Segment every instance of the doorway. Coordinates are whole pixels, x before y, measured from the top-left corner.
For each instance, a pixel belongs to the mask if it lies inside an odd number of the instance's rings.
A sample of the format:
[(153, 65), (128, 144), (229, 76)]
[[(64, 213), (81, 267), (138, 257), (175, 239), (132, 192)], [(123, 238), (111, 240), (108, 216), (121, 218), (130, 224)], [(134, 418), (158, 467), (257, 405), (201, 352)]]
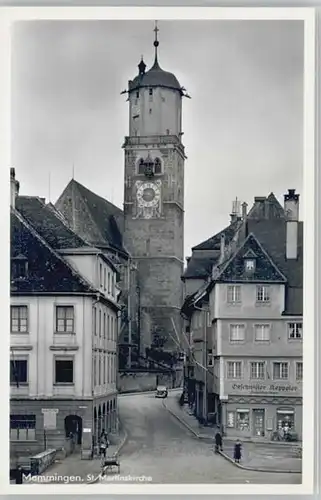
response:
[(70, 437), (71, 435), (75, 436), (75, 444), (80, 445), (81, 445), (82, 439), (82, 418), (76, 415), (68, 415), (65, 419), (65, 433), (66, 437)]
[(253, 432), (254, 436), (259, 437), (264, 437), (265, 429), (265, 409), (253, 409)]

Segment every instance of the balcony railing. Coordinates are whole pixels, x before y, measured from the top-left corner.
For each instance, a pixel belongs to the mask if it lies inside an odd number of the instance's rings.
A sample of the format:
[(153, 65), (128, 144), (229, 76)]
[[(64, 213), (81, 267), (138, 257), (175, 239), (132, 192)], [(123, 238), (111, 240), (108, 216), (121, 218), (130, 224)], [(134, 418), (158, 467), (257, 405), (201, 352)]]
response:
[(180, 137), (176, 135), (152, 135), (150, 136), (136, 136), (134, 137), (130, 136), (126, 136), (124, 141), (123, 147), (130, 146), (134, 146), (148, 144), (148, 145), (153, 144), (176, 144), (180, 146), (184, 150)]

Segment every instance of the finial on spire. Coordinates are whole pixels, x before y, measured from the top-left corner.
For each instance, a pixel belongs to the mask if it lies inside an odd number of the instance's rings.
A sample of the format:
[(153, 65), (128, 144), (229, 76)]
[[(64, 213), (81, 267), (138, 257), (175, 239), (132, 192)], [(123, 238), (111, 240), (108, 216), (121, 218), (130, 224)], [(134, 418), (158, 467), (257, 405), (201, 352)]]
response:
[(158, 37), (157, 35), (159, 30), (156, 19), (155, 22), (155, 29), (154, 27), (155, 36), (154, 44), (155, 50), (155, 58), (154, 65), (158, 63), (157, 56), (157, 49), (159, 45)]

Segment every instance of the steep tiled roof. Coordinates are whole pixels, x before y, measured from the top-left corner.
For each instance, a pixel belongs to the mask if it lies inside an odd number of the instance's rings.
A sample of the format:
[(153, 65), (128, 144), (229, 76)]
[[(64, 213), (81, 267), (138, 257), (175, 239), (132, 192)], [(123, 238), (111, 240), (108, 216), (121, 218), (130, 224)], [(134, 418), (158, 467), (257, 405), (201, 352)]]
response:
[(194, 250), (207, 250), (220, 249), (221, 234), (225, 234), (225, 243), (227, 244), (231, 241), (234, 236), (236, 231), (241, 222), (237, 221), (232, 223), (228, 226), (215, 235), (196, 246), (191, 249)]
[(276, 198), (273, 192), (267, 197), (255, 197), (253, 206), (249, 212), (247, 218), (254, 219), (273, 219), (284, 218), (285, 214), (283, 208)]
[(270, 220), (247, 220), (248, 233), (253, 233), (281, 272), (287, 277), (286, 314), (303, 314), (303, 222), (299, 222), (298, 231), (298, 259), (286, 259), (286, 220), (281, 218)]
[(183, 279), (194, 278), (206, 278), (211, 272), (212, 267), (217, 261), (219, 257), (219, 253), (217, 256), (207, 257), (195, 256), (191, 257), (183, 276)]
[[(67, 186), (55, 205), (62, 213), (72, 227), (76, 226), (75, 231), (82, 236), (86, 234), (86, 239), (96, 246), (109, 245), (124, 252), (123, 243), (124, 219), (122, 210), (103, 198), (94, 193), (78, 182), (73, 179)], [(84, 210), (87, 210), (87, 216), (90, 221), (85, 225), (80, 223), (84, 218)], [(70, 211), (70, 205), (74, 205), (78, 209)], [(88, 224), (95, 224), (95, 229), (88, 227)], [(81, 210), (79, 201), (76, 197), (81, 198)], [(77, 221), (71, 220), (76, 217)]]
[[(216, 279), (217, 281), (230, 282), (282, 282), (286, 282), (286, 279), (257, 240), (255, 236), (251, 233), (245, 240), (243, 244), (234, 254), (223, 267), (219, 275)], [(244, 261), (247, 257), (255, 260), (255, 269), (248, 273), (245, 269)]]
[[(185, 271), (183, 275), (183, 279), (196, 278), (205, 278), (210, 275), (212, 267), (218, 260), (220, 253), (221, 235), (225, 234), (225, 245), (229, 244), (235, 235), (236, 232), (240, 226), (240, 220), (232, 223), (221, 231), (198, 245), (192, 248), (193, 253), (191, 258), (189, 260)], [(206, 252), (206, 255), (202, 255), (202, 251)], [(210, 251), (210, 256), (208, 253)]]
[(28, 266), (26, 277), (15, 279), (13, 274), (11, 278), (11, 293), (82, 293), (86, 294), (95, 292), (91, 285), (81, 278), (62, 257), (60, 257), (21, 215), (18, 211), (12, 209), (11, 216), (11, 258), (21, 257), (25, 258)]
[(51, 204), (47, 205), (38, 197), (20, 196), (16, 200), (16, 208), (36, 231), (39, 235), (43, 237), (51, 247), (55, 249), (74, 248), (86, 247), (87, 246), (86, 242), (73, 232), (66, 224), (63, 219)]

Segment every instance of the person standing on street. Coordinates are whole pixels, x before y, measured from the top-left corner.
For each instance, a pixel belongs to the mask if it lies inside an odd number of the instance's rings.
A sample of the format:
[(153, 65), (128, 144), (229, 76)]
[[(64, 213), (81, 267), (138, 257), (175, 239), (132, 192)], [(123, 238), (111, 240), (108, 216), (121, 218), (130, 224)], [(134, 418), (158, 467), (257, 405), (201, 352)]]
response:
[(239, 440), (237, 439), (236, 443), (234, 447), (234, 459), (236, 463), (240, 463), (241, 458), (242, 454), (241, 448), (242, 446)]
[(222, 451), (223, 451), (223, 447), (222, 438), (219, 427), (215, 435), (215, 450), (216, 454), (219, 450)]

